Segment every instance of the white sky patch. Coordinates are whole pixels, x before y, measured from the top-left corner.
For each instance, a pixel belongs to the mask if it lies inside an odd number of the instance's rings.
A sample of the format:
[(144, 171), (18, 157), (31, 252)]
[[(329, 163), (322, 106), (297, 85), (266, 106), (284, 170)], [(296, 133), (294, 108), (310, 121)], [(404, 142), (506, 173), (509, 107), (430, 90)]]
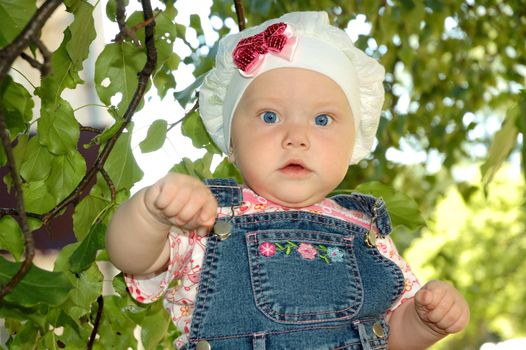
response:
[(366, 35), (370, 34), (372, 27), (370, 23), (366, 21), (366, 16), (362, 14), (358, 14), (356, 18), (350, 21), (349, 22), (345, 30), (345, 31), (349, 36), (353, 42), (357, 41), (360, 35)]

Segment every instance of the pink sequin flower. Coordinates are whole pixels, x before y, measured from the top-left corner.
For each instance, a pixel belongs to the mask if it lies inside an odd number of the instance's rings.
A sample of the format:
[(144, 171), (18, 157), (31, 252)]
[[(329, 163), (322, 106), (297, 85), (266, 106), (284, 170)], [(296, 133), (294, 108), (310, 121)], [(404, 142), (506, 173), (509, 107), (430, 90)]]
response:
[(262, 64), (267, 54), (272, 54), (291, 61), (293, 55), (297, 44), (297, 38), (293, 35), (292, 31), (287, 24), (281, 22), (270, 25), (267, 29), (262, 32), (244, 39), (240, 40), (232, 54), (234, 63), (240, 70), (241, 74), (250, 77), (254, 77), (257, 73), (259, 68)]
[(299, 252), (303, 259), (310, 260), (314, 260), (317, 253), (316, 249), (310, 244), (306, 243), (301, 243), (297, 249), (298, 253)]
[(273, 243), (269, 242), (263, 242), (259, 247), (259, 251), (263, 256), (270, 257), (274, 256), (276, 252), (276, 247)]

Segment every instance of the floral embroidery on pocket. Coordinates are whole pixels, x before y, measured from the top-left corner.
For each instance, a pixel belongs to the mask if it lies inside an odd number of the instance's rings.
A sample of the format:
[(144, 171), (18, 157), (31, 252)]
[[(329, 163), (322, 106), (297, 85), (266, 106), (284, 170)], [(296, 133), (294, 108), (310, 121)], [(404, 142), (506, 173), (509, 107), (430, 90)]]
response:
[(327, 255), (330, 259), (331, 261), (335, 262), (339, 262), (343, 261), (343, 252), (339, 249), (335, 247), (331, 247), (327, 249)]
[(276, 247), (273, 243), (269, 242), (264, 242), (259, 246), (259, 250), (262, 255), (267, 257), (271, 257), (275, 255), (276, 251)]
[(266, 257), (271, 257), (275, 255), (278, 250), (288, 256), (295, 250), (296, 250), (302, 259), (311, 261), (316, 259), (316, 256), (327, 264), (334, 262), (343, 262), (344, 253), (339, 247), (327, 247), (324, 245), (316, 245), (309, 243), (296, 243), (288, 240), (281, 243), (264, 242), (259, 245), (259, 252)]
[(314, 260), (316, 256), (317, 252), (317, 251), (311, 244), (305, 243), (301, 243), (297, 249), (298, 253), (300, 254), (303, 259), (310, 260)]

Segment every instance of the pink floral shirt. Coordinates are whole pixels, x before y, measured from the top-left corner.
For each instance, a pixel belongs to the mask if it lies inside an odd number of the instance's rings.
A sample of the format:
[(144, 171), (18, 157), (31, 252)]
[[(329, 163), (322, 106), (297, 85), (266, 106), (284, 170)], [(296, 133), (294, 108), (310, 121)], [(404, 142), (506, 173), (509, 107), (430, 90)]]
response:
[[(161, 274), (141, 276), (131, 275), (124, 275), (130, 294), (139, 302), (150, 303), (164, 296), (164, 306), (168, 310), (175, 325), (181, 331), (181, 336), (177, 338), (175, 345), (179, 348), (188, 342), (193, 310), (198, 288), (200, 274), (206, 248), (207, 237), (197, 235), (195, 232), (184, 232), (174, 227), (169, 234), (170, 246), (170, 258), (167, 271)], [(388, 312), (391, 312), (408, 299), (412, 298), (421, 286), (409, 266), (399, 254), (391, 238), (377, 238), (376, 245), (381, 254), (398, 265), (403, 272), (405, 279), (405, 288), (402, 295), (392, 306)], [(329, 198), (318, 203), (300, 210), (325, 215), (345, 220), (369, 229), (371, 219), (359, 212), (347, 210)], [(241, 206), (234, 208), (234, 215), (250, 214), (291, 210), (269, 201), (245, 187), (243, 191), (243, 202)], [(232, 209), (228, 207), (218, 208), (218, 217), (232, 216)], [(309, 257), (309, 247), (300, 245), (298, 249), (304, 257)], [(270, 247), (260, 247), (261, 254), (271, 254)], [(172, 281), (178, 281), (175, 285)]]

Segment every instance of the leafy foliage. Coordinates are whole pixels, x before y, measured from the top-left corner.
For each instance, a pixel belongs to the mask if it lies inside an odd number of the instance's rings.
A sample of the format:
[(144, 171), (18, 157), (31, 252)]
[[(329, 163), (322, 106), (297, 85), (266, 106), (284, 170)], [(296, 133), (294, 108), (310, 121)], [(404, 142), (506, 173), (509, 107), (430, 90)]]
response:
[[(476, 316), (470, 330), (443, 346), (468, 349), (492, 336), (509, 337), (520, 335), (526, 323), (526, 310), (520, 307), (524, 296), (518, 283), (504, 293), (495, 292), (525, 279), (514, 274), (524, 270), (521, 262), (526, 248), (520, 234), (524, 229), (524, 186), (498, 181), (498, 171), (512, 154), (522, 154), (521, 173), (525, 175), (526, 96), (523, 91), (526, 73), (526, 9), (522, 1), (492, 2), (454, 1), (345, 1), (341, 0), (267, 1), (245, 0), (247, 27), (293, 10), (326, 10), (335, 24), (357, 35), (356, 45), (386, 66), (386, 101), (374, 155), (350, 169), (338, 191), (353, 189), (385, 198), (395, 226), (395, 239), (402, 251), (408, 247), (414, 266), (422, 266), (422, 276), (451, 279), (464, 291)], [(0, 165), (5, 170), (12, 166), (20, 178), (30, 231), (72, 212), (73, 230), (78, 241), (62, 249), (51, 272), (32, 266), (27, 275), (0, 302), (0, 314), (10, 335), (6, 346), (13, 349), (84, 348), (138, 348), (138, 342), (133, 332), (138, 325), (141, 329), (140, 341), (146, 349), (167, 348), (178, 334), (160, 302), (142, 306), (131, 299), (121, 273), (113, 278), (114, 293), (102, 295), (103, 277), (98, 264), (108, 259), (103, 246), (105, 227), (115, 207), (129, 197), (130, 188), (144, 176), (131, 150), (132, 123), (123, 118), (142, 83), (163, 98), (173, 98), (189, 112), (182, 122), (182, 133), (192, 139), (193, 146), (207, 151), (199, 160), (185, 159), (171, 169), (198, 177), (233, 177), (241, 181), (239, 172), (225, 157), (215, 169), (211, 169), (213, 157), (221, 154), (205, 131), (195, 109), (196, 91), (210, 68), (218, 45), (206, 48), (204, 17), (192, 14), (189, 26), (176, 22), (177, 3), (165, 0), (155, 12), (154, 40), (157, 51), (156, 67), (144, 82), (140, 73), (148, 59), (143, 12), (133, 12), (122, 21), (126, 30), (104, 48), (90, 69), (95, 93), (115, 121), (85, 145), (79, 145), (80, 129), (76, 111), (64, 93), (86, 84), (81, 77), (93, 41), (101, 32), (94, 24), (94, 6), (83, 0), (63, 1), (72, 20), (65, 28), (60, 46), (49, 55), (50, 74), (43, 74), (38, 86), (31, 90), (15, 80), (20, 76), (13, 70), (0, 78), (0, 107), (15, 163), (8, 162), (8, 147), (0, 146)], [(12, 259), (0, 258), (0, 285), (4, 285), (18, 271), (27, 248), (20, 216), (8, 210), (0, 211), (0, 246)], [(37, 10), (34, 0), (0, 0), (0, 60)], [(220, 37), (229, 33), (231, 20), (237, 18), (231, 0), (216, 0), (211, 6), (214, 29)], [(140, 149), (145, 153), (161, 148), (172, 125), (163, 120), (153, 120)], [(195, 82), (178, 91), (175, 76), (181, 62), (194, 65)], [(474, 183), (454, 175), (463, 164), (481, 164), (482, 180)], [(108, 0), (104, 13), (118, 27), (117, 0)], [(25, 54), (35, 61), (46, 60), (37, 42), (32, 42)], [(86, 162), (78, 146), (95, 150), (101, 162)], [(173, 50), (177, 39), (193, 52), (185, 58)], [(14, 199), (16, 178), (8, 174), (2, 179)], [(392, 157), (407, 150), (424, 157), (419, 160)], [(490, 123), (503, 125), (498, 133), (485, 131)], [(441, 223), (450, 223), (459, 217), (455, 232)], [(197, 44), (188, 42), (189, 32), (197, 35)], [(34, 105), (40, 99), (40, 108), (34, 116)], [(36, 123), (36, 134), (30, 132), (31, 123)]]

